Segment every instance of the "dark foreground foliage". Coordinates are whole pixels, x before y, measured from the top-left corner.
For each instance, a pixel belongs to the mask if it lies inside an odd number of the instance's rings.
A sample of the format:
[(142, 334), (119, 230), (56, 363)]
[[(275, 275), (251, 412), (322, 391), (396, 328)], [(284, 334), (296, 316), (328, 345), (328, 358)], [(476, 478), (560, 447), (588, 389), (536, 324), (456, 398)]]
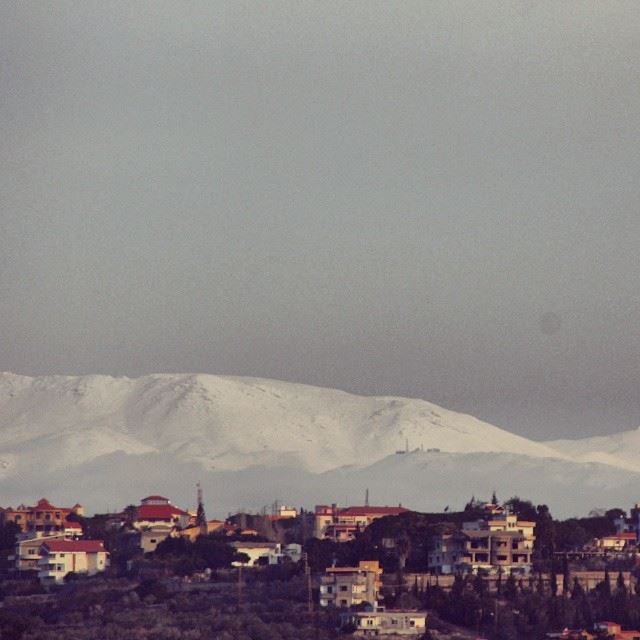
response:
[(300, 579), (295, 578), (287, 582), (259, 582), (244, 584), (239, 592), (235, 582), (204, 583), (192, 585), (150, 580), (139, 582), (124, 580), (89, 580), (72, 583), (49, 595), (5, 599), (0, 612), (0, 637), (18, 640), (119, 640), (123, 638), (135, 640), (327, 640), (337, 637), (335, 630), (336, 618), (325, 612), (308, 614), (304, 586)]

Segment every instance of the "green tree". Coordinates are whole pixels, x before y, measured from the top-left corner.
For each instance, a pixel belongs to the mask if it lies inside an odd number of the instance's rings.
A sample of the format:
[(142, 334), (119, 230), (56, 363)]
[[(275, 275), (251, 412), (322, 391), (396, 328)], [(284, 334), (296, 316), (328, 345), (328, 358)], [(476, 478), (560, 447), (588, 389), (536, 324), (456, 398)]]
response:
[(536, 525), (535, 531), (536, 539), (534, 543), (534, 550), (539, 559), (546, 561), (552, 560), (555, 547), (555, 537), (554, 522), (548, 507), (543, 504), (536, 507), (535, 521)]
[(531, 501), (521, 499), (517, 496), (513, 496), (504, 503), (504, 507), (509, 509), (510, 512), (516, 514), (521, 520), (536, 521), (536, 510)]
[(515, 600), (517, 593), (517, 585), (515, 577), (513, 574), (510, 574), (507, 579), (505, 583), (504, 592), (505, 597), (510, 600)]

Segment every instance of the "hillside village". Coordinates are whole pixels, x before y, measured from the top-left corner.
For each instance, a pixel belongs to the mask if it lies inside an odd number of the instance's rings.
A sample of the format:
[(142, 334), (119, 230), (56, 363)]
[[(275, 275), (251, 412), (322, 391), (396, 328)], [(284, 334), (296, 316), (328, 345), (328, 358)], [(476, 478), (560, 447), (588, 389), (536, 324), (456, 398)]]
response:
[[(85, 592), (104, 593), (117, 584), (119, 592), (138, 594), (142, 586), (156, 594), (145, 603), (156, 608), (176, 597), (226, 598), (238, 621), (266, 597), (265, 585), (297, 585), (288, 605), (296, 611), (292, 619), (315, 634), (367, 636), (453, 638), (640, 638), (640, 578), (639, 552), (640, 505), (627, 511), (617, 508), (566, 521), (554, 520), (545, 505), (535, 505), (516, 497), (504, 501), (471, 499), (461, 511), (436, 514), (419, 513), (405, 506), (371, 505), (367, 494), (362, 505), (323, 504), (308, 510), (275, 503), (259, 513), (235, 513), (223, 520), (207, 519), (202, 490), (198, 485), (196, 509), (182, 508), (163, 495), (149, 495), (117, 512), (88, 515), (86, 505), (59, 506), (44, 497), (32, 504), (0, 509), (0, 523), (3, 552), (0, 627), (10, 628), (13, 612), (42, 601), (50, 604)], [(186, 636), (169, 619), (153, 638), (224, 638), (209, 630)], [(52, 627), (51, 632), (82, 633), (63, 616)], [(39, 637), (25, 621), (21, 638)], [(128, 607), (111, 611), (114, 626)]]

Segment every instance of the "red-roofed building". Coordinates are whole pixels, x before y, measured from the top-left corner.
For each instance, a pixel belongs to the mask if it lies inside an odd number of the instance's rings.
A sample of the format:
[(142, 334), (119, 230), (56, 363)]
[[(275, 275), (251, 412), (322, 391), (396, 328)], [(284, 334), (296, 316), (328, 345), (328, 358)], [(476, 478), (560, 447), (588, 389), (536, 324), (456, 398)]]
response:
[(600, 538), (596, 538), (594, 542), (596, 549), (608, 551), (619, 551), (617, 552), (628, 551), (637, 548), (637, 537), (635, 532), (623, 532)]
[(109, 555), (101, 540), (48, 540), (41, 545), (40, 549), (38, 567), (38, 578), (44, 585), (61, 583), (69, 573), (74, 573), (92, 575), (105, 571), (109, 563)]
[(165, 497), (157, 495), (152, 495), (146, 497), (141, 500), (141, 504), (145, 505), (150, 504), (169, 504), (170, 500)]
[(13, 522), (20, 528), (22, 533), (45, 536), (64, 533), (65, 523), (71, 513), (82, 515), (83, 509), (81, 505), (77, 504), (70, 508), (53, 506), (46, 498), (41, 498), (35, 506), (29, 506), (21, 505), (14, 509), (10, 507), (3, 510), (0, 515), (3, 523)]
[(187, 526), (192, 518), (191, 514), (171, 504), (142, 504), (137, 509), (134, 524), (136, 528), (160, 524), (179, 526), (183, 528)]
[(353, 506), (339, 509), (336, 504), (331, 506), (319, 505), (315, 507), (314, 521), (314, 537), (319, 538), (327, 538), (339, 542), (343, 542), (353, 539), (358, 531), (362, 531), (374, 521), (385, 516), (396, 516), (409, 511), (401, 506), (396, 507), (382, 506)]
[(139, 531), (140, 539), (140, 548), (146, 553), (152, 553), (162, 541), (171, 535), (177, 535), (177, 531), (182, 530), (195, 523), (195, 515), (177, 507), (171, 503), (169, 499), (158, 495), (152, 495), (141, 500), (141, 504), (137, 507), (133, 521), (132, 526)]

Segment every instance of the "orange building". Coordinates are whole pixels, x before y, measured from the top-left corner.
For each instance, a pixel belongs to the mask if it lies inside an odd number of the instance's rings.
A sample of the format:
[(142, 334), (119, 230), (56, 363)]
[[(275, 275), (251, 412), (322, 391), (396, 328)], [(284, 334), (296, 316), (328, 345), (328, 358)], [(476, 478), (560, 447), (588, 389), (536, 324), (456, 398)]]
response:
[(57, 533), (63, 533), (71, 527), (67, 519), (70, 514), (83, 515), (83, 509), (81, 505), (77, 504), (70, 508), (53, 506), (46, 498), (41, 498), (35, 506), (29, 506), (21, 505), (14, 509), (10, 507), (2, 510), (0, 514), (3, 523), (13, 522), (20, 528), (21, 532), (39, 535), (51, 535)]

